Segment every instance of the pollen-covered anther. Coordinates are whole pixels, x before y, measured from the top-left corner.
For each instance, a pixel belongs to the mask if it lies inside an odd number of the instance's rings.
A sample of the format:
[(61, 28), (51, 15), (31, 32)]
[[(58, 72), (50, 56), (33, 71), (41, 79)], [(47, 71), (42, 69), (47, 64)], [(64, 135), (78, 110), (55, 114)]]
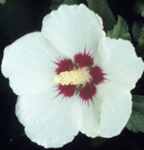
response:
[(61, 73), (56, 75), (54, 79), (54, 82), (62, 85), (79, 85), (83, 84), (82, 85), (90, 81), (91, 77), (88, 70), (86, 69), (88, 68), (82, 68), (80, 69), (73, 69), (75, 70), (61, 72)]
[(83, 51), (85, 52), (75, 54), (73, 58), (74, 59), (68, 59), (68, 58), (57, 61), (56, 65), (56, 74), (54, 77), (54, 81), (57, 85), (58, 93), (64, 96), (65, 97), (71, 97), (75, 94), (79, 95), (82, 101), (88, 102), (92, 101), (93, 98), (96, 94), (97, 85), (103, 83), (103, 82), (105, 79), (105, 74), (101, 68), (98, 65), (94, 64), (94, 62), (93, 57), (88, 53), (90, 52)]

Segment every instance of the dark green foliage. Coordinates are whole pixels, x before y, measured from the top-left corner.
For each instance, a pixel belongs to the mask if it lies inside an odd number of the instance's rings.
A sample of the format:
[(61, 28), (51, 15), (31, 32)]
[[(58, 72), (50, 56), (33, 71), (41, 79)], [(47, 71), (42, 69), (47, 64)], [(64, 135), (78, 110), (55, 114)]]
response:
[(136, 95), (134, 95), (133, 98), (133, 111), (130, 119), (127, 125), (127, 128), (132, 131), (135, 132), (144, 132), (144, 96)]
[(128, 26), (125, 20), (120, 16), (118, 16), (117, 23), (116, 23), (111, 31), (108, 31), (107, 35), (112, 38), (116, 38), (116, 39), (120, 38), (130, 40), (131, 38), (129, 31)]

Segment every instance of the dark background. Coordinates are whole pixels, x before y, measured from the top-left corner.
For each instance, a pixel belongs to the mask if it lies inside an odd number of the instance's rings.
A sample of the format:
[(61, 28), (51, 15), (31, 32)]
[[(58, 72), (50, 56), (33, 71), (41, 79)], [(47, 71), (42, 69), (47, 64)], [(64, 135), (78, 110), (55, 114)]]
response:
[[(3, 5), (4, 6), (0, 5), (0, 63), (1, 61), (4, 47), (11, 43), (18, 38), (25, 34), (36, 30), (40, 30), (41, 26), (41, 22), (44, 15), (50, 12), (50, 7), (52, 3), (50, 0), (8, 0), (7, 4)], [(43, 148), (38, 146), (30, 141), (25, 135), (23, 128), (16, 118), (15, 114), (15, 110), (16, 96), (9, 87), (8, 82), (5, 78), (4, 79), (0, 73), (0, 150), (43, 150)], [(79, 149), (88, 150), (94, 149), (103, 150), (109, 149), (114, 150), (128, 150), (126, 149), (135, 150), (144, 150), (144, 134), (140, 133), (135, 134), (125, 129), (120, 136), (107, 140), (101, 145), (96, 144), (95, 140), (88, 138), (81, 134), (78, 135), (72, 143), (66, 145), (61, 149), (68, 150), (75, 150)], [(130, 28), (134, 22), (144, 23), (143, 19), (136, 13), (135, 8), (135, 1), (129, 0), (109, 0), (109, 3), (115, 15), (120, 15), (124, 17), (128, 24)], [(144, 81), (142, 78), (138, 83), (136, 87), (133, 91), (133, 94), (140, 94), (144, 95)], [(101, 142), (101, 139), (98, 140)]]

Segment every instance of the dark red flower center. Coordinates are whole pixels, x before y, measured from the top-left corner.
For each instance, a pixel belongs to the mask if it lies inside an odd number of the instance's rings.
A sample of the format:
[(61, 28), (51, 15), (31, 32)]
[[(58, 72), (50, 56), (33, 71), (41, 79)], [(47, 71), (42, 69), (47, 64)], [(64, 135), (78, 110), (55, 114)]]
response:
[[(79, 53), (75, 55), (73, 60), (65, 58), (66, 59), (62, 59), (56, 62), (56, 74), (58, 77), (57, 82), (58, 80), (58, 86), (57, 84), (58, 89), (58, 93), (64, 96), (65, 97), (70, 97), (74, 95), (74, 94), (78, 94), (82, 100), (82, 101), (87, 102), (91, 101), (96, 94), (96, 89), (98, 84), (102, 83), (105, 79), (105, 74), (101, 68), (97, 65), (94, 64), (94, 60), (92, 56), (88, 53), (84, 52), (85, 53)], [(82, 71), (84, 70), (85, 72), (83, 73)]]

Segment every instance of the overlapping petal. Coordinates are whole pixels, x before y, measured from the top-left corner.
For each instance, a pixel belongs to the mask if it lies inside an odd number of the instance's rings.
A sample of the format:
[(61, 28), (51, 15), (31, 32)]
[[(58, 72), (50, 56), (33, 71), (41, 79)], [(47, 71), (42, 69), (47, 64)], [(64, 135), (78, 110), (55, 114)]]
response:
[(71, 6), (63, 5), (58, 8), (58, 10), (54, 11), (48, 15), (45, 16), (43, 21), (42, 32), (45, 37), (51, 42), (55, 45), (55, 46), (60, 52), (65, 54), (69, 57), (71, 57), (75, 54), (80, 52), (84, 50), (89, 50), (92, 54), (95, 53), (101, 39), (104, 35), (102, 21), (100, 17), (90, 10), (84, 5), (81, 4), (80, 6), (74, 5)]
[(132, 101), (131, 99), (132, 97), (129, 90), (126, 88), (120, 85), (114, 83), (108, 82), (106, 83), (98, 86), (98, 97), (99, 97), (102, 104), (101, 105), (100, 116), (100, 120), (99, 124), (100, 124), (99, 132), (99, 136), (108, 138), (119, 135), (122, 131), (130, 117), (132, 110)]
[(134, 88), (137, 81), (141, 76), (144, 70), (144, 64), (141, 58), (138, 58), (137, 56), (134, 48), (130, 41), (119, 39), (118, 40), (109, 38), (110, 37), (106, 37), (100, 42), (102, 43), (98, 51), (101, 51), (101, 62), (100, 62), (103, 69), (107, 75), (107, 79), (116, 83), (117, 84), (121, 85), (128, 88), (128, 90), (130, 90)]
[(52, 96), (51, 95), (53, 91), (50, 91), (48, 95), (26, 95), (20, 96), (18, 102), (16, 106), (16, 113), (18, 118), (25, 127), (25, 131), (27, 136), (34, 142), (45, 147), (46, 148), (55, 147), (60, 147), (67, 143), (71, 142), (76, 135), (77, 135), (79, 127), (79, 118), (77, 118), (77, 99), (73, 100), (70, 99), (66, 101), (65, 100), (60, 98), (61, 97), (54, 97), (51, 100)]
[(19, 95), (29, 93), (40, 93), (49, 92), (49, 87), (53, 85), (54, 66), (56, 59), (60, 57), (60, 55), (47, 40), (43, 37), (41, 33), (37, 32), (29, 34), (28, 34), (19, 39), (5, 49), (2, 64), (2, 71), (5, 76), (9, 78), (10, 78), (10, 84), (15, 93)]
[(81, 132), (88, 136), (89, 137), (98, 137), (99, 135), (100, 122), (101, 100), (96, 96), (93, 100), (93, 101), (88, 104), (80, 103), (79, 109), (80, 127), (80, 132)]
[(101, 41), (101, 45), (97, 51), (101, 52), (99, 56), (99, 63), (104, 71), (106, 75), (106, 81), (102, 84), (97, 87), (98, 93), (97, 93), (102, 102), (101, 108), (100, 125), (100, 136), (105, 137), (112, 137), (118, 135), (122, 130), (125, 126), (131, 114), (132, 108), (131, 94), (130, 92), (135, 86), (137, 81), (140, 77), (142, 74), (144, 70), (144, 64), (141, 59), (137, 57), (134, 48), (131, 43), (131, 42), (125, 40), (119, 39), (117, 40), (106, 37)]

